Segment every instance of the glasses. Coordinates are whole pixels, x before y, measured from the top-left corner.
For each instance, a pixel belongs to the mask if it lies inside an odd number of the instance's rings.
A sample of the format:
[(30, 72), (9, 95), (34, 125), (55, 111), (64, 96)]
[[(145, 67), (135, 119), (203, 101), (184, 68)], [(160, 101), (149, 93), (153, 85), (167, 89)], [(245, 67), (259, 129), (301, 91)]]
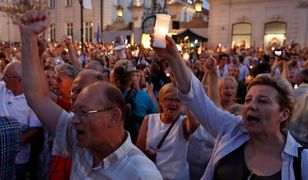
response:
[(107, 108), (95, 110), (92, 110), (88, 111), (80, 109), (72, 109), (74, 110), (70, 111), (74, 113), (74, 117), (76, 116), (82, 119), (87, 118), (89, 114), (92, 114), (100, 112), (108, 111), (114, 109), (114, 107), (109, 107)]

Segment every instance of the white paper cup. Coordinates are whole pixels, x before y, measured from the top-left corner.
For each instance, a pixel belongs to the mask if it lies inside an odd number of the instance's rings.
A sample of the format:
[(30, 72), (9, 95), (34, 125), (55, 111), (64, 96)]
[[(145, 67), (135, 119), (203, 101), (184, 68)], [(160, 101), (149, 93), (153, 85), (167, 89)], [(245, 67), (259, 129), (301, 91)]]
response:
[(156, 14), (156, 20), (155, 27), (154, 38), (153, 47), (164, 48), (166, 48), (166, 44), (165, 37), (168, 33), (171, 19), (171, 16), (166, 14)]

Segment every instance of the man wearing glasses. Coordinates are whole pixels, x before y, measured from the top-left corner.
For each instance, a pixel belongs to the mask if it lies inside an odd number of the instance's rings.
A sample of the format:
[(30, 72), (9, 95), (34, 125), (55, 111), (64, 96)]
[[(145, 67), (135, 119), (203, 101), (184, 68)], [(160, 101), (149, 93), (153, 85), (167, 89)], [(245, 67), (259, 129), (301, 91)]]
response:
[(123, 124), (125, 113), (125, 103), (121, 93), (118, 89), (106, 82), (97, 82), (86, 87), (80, 92), (75, 101), (72, 109), (72, 113), (68, 113), (61, 108), (50, 99), (48, 88), (44, 78), (43, 71), (40, 65), (37, 42), (37, 35), (49, 26), (49, 18), (47, 12), (39, 11), (32, 11), (25, 14), (21, 19), (19, 25), (21, 31), (24, 84), (25, 93), (29, 104), (34, 110), (40, 118), (43, 123), (50, 132), (55, 132), (56, 136), (54, 141), (53, 153), (65, 157), (72, 157), (71, 175), (69, 179), (162, 179), (161, 175), (153, 163), (139, 150), (132, 144), (128, 133), (124, 131)]
[(24, 179), (26, 175), (29, 160), (30, 156), (30, 141), (37, 137), (40, 132), (41, 124), (37, 117), (27, 104), (25, 96), (23, 93), (22, 80), (21, 61), (13, 61), (5, 67), (2, 79), (3, 81), (0, 82), (0, 97), (1, 101), (0, 110), (0, 116), (12, 117), (17, 120), (20, 125), (22, 132), (20, 139), (20, 150), (16, 157), (15, 161), (16, 179)]

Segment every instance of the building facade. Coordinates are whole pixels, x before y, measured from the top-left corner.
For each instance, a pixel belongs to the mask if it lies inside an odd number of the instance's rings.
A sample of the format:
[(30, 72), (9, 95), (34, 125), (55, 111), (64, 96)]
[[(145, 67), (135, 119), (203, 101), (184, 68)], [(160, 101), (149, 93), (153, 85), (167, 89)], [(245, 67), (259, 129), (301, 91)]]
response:
[[(153, 3), (154, 1), (159, 8), (163, 8), (165, 5), (165, 0), (96, 0), (92, 0), (92, 9), (83, 9), (83, 22), (84, 34), (83, 32), (84, 41), (89, 42), (98, 42), (101, 36), (109, 43), (115, 35), (130, 35), (134, 32), (136, 32), (133, 38), (139, 42), (142, 31), (142, 23), (145, 18), (151, 14)], [(45, 37), (51, 41), (59, 41), (63, 40), (64, 36), (71, 36), (74, 41), (81, 41), (81, 12), (79, 0), (40, 0), (43, 1), (48, 1), (48, 5), (51, 13), (51, 26), (44, 34)], [(166, 6), (167, 12), (172, 14), (172, 20), (181, 21), (190, 21), (194, 15), (193, 0), (167, 0)], [(2, 22), (0, 25), (0, 41), (20, 41), (20, 37), (18, 27), (12, 23), (12, 21), (2, 13), (0, 13), (0, 21)], [(117, 13), (117, 8), (120, 4), (123, 8), (122, 24), (118, 26), (117, 22), (118, 18)], [(0, 6), (9, 6), (12, 0), (0, 0)]]
[(236, 45), (248, 48), (251, 47), (259, 47), (263, 42), (265, 47), (275, 45), (280, 45), (289, 44), (292, 42), (297, 42), (304, 46), (308, 46), (308, 0), (209, 0), (210, 7), (209, 18), (209, 30), (208, 34), (210, 46), (215, 46), (219, 44), (227, 48), (233, 47)]

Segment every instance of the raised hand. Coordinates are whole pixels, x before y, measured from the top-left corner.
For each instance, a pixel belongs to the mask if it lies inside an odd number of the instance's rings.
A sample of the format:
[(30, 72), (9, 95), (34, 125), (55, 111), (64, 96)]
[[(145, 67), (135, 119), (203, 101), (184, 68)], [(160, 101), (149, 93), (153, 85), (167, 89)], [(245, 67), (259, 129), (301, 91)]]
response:
[(21, 34), (24, 35), (37, 35), (42, 32), (48, 27), (49, 23), (49, 16), (47, 11), (39, 11), (35, 10), (33, 11), (29, 11), (23, 15), (20, 19), (18, 23), (20, 30)]
[(66, 36), (64, 40), (65, 45), (68, 47), (70, 47), (72, 44), (72, 37), (70, 36)]
[(166, 36), (166, 48), (161, 48), (153, 47), (154, 38), (154, 27), (150, 35), (151, 39), (151, 46), (157, 54), (160, 57), (164, 58), (169, 61), (170, 60), (178, 59), (182, 57), (181, 56), (174, 41), (173, 40), (170, 36)]
[(209, 73), (216, 73), (217, 69), (217, 62), (215, 58), (211, 56), (210, 56), (205, 62), (204, 66), (206, 71)]

